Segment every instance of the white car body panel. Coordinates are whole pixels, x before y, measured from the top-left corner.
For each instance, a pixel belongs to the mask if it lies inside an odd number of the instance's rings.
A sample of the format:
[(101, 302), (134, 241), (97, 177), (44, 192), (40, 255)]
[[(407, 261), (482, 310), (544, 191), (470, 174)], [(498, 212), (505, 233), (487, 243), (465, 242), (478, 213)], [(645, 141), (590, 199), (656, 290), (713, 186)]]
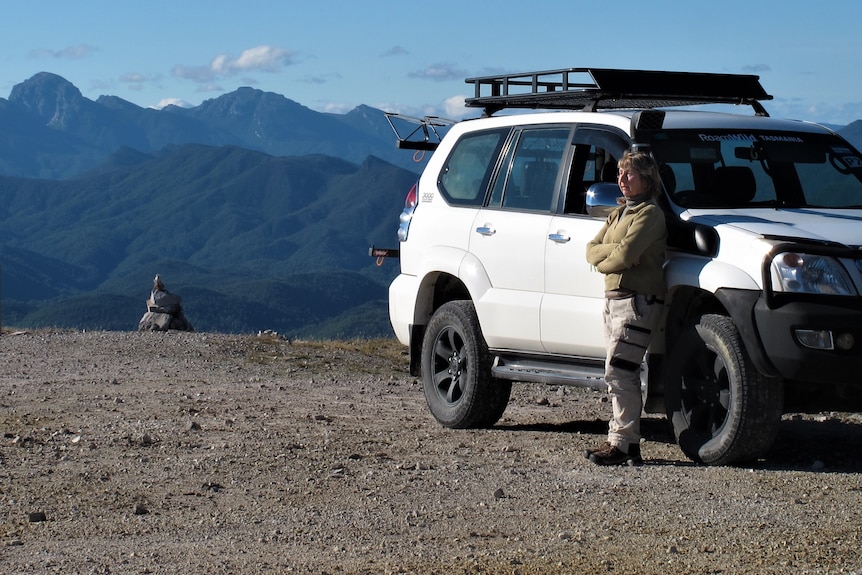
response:
[[(665, 266), (669, 285), (695, 285), (712, 292), (722, 287), (742, 289), (763, 289), (762, 267), (766, 256), (774, 246), (785, 241), (804, 240), (837, 242), (849, 246), (862, 244), (862, 210), (828, 210), (807, 208), (778, 210), (770, 209), (692, 210), (682, 214), (682, 219), (714, 229), (719, 237), (720, 250), (715, 259), (692, 257), (680, 259), (674, 258)], [(862, 288), (858, 280), (858, 275), (852, 266), (846, 266), (856, 280), (857, 289)]]
[[(603, 337), (603, 316), (604, 276), (586, 263), (586, 244), (594, 238), (605, 220), (578, 216), (558, 216), (551, 218), (544, 251), (545, 296), (542, 302), (541, 315), (541, 330), (543, 347), (547, 353), (576, 355), (590, 357), (604, 357), (606, 352)], [(551, 240), (552, 233), (559, 241)]]
[(839, 210), (807, 208), (801, 209), (779, 209), (757, 208), (759, 209), (690, 210), (682, 215), (683, 219), (703, 223), (712, 227), (735, 227), (752, 235), (763, 236), (778, 236), (836, 242), (846, 245), (862, 245), (862, 209), (856, 210), (843, 209)]
[(548, 214), (526, 213), (495, 209), (477, 210), (470, 238), (469, 251), (477, 260), (482, 262), (491, 288), (486, 293), (476, 294), (472, 292), (486, 341), (490, 347), (522, 349), (529, 351), (541, 351), (541, 339), (539, 331), (539, 309), (544, 289), (543, 259), (535, 256), (542, 253), (546, 242)]

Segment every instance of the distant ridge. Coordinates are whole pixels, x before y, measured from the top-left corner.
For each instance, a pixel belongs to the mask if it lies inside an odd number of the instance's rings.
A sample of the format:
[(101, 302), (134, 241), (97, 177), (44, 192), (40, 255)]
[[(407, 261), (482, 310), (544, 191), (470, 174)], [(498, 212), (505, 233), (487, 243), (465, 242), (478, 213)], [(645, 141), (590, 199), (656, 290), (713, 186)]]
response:
[(13, 87), (8, 100), (0, 99), (0, 175), (55, 179), (79, 175), (100, 165), (120, 148), (128, 148), (146, 153), (156, 152), (168, 146), (194, 143), (215, 146), (233, 145), (280, 156), (324, 154), (360, 164), (367, 155), (374, 155), (407, 169), (416, 169), (410, 156), (396, 149), (393, 135), (382, 111), (363, 106), (343, 115), (316, 112), (279, 94), (243, 87), (191, 108), (169, 106), (161, 110), (143, 108), (115, 96), (101, 96), (95, 101), (85, 98), (73, 84), (56, 74), (41, 72)]

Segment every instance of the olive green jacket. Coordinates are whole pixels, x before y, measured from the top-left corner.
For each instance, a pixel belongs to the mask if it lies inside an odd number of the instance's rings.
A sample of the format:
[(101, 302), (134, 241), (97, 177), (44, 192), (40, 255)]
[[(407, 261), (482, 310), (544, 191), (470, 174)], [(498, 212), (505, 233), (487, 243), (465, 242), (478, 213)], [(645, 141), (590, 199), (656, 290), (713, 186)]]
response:
[(609, 215), (604, 225), (594, 239), (587, 244), (586, 257), (587, 261), (605, 276), (605, 291), (628, 290), (647, 295), (663, 295), (666, 291), (663, 267), (665, 261), (667, 233), (664, 215), (659, 207), (651, 201), (636, 204), (625, 210), (625, 205), (621, 206)]

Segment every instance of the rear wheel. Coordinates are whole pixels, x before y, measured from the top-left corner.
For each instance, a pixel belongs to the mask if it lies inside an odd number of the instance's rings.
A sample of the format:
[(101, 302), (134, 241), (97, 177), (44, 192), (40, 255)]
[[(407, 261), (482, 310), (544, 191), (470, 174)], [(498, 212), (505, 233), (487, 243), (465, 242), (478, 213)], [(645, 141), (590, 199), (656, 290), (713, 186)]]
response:
[(481, 332), (473, 304), (468, 301), (453, 301), (443, 305), (434, 313), (425, 332), (422, 350), (422, 373), (424, 393), (430, 410), (439, 423), (450, 428), (471, 428), (491, 426), (499, 420), (507, 406), (511, 391), (511, 382), (496, 379), (491, 377), (491, 357)]
[(718, 465), (740, 463), (765, 456), (776, 437), (783, 409), (783, 388), (780, 380), (763, 376), (753, 365), (742, 343), (737, 328), (729, 317), (718, 315), (705, 315), (678, 339), (668, 358), (665, 401), (667, 414), (680, 447), (686, 455), (695, 461)]

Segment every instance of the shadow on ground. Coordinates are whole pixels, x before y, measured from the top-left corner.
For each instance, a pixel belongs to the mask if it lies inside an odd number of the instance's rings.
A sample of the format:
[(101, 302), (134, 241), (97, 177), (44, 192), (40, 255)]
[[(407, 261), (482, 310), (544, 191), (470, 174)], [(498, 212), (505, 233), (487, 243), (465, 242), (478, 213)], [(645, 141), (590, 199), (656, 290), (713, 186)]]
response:
[(778, 436), (766, 460), (760, 466), (767, 469), (806, 470), (814, 471), (858, 473), (862, 472), (862, 423), (831, 418), (824, 421), (818, 421), (814, 419), (798, 419), (792, 417), (783, 419)]
[[(858, 473), (862, 472), (862, 423), (835, 418), (820, 421), (815, 418), (802, 418), (787, 415), (781, 423), (777, 439), (765, 460), (746, 463), (745, 467), (772, 470), (793, 470), (800, 471)], [(602, 436), (607, 432), (607, 420), (580, 420), (562, 423), (543, 423), (494, 426), (498, 430), (516, 432), (532, 431), (537, 432), (583, 434)], [(670, 444), (675, 444), (675, 439), (667, 421), (662, 418), (644, 418), (642, 422), (642, 435), (646, 441)], [(649, 460), (648, 465), (669, 465), (690, 466), (696, 464), (688, 460), (680, 453), (680, 460)]]

